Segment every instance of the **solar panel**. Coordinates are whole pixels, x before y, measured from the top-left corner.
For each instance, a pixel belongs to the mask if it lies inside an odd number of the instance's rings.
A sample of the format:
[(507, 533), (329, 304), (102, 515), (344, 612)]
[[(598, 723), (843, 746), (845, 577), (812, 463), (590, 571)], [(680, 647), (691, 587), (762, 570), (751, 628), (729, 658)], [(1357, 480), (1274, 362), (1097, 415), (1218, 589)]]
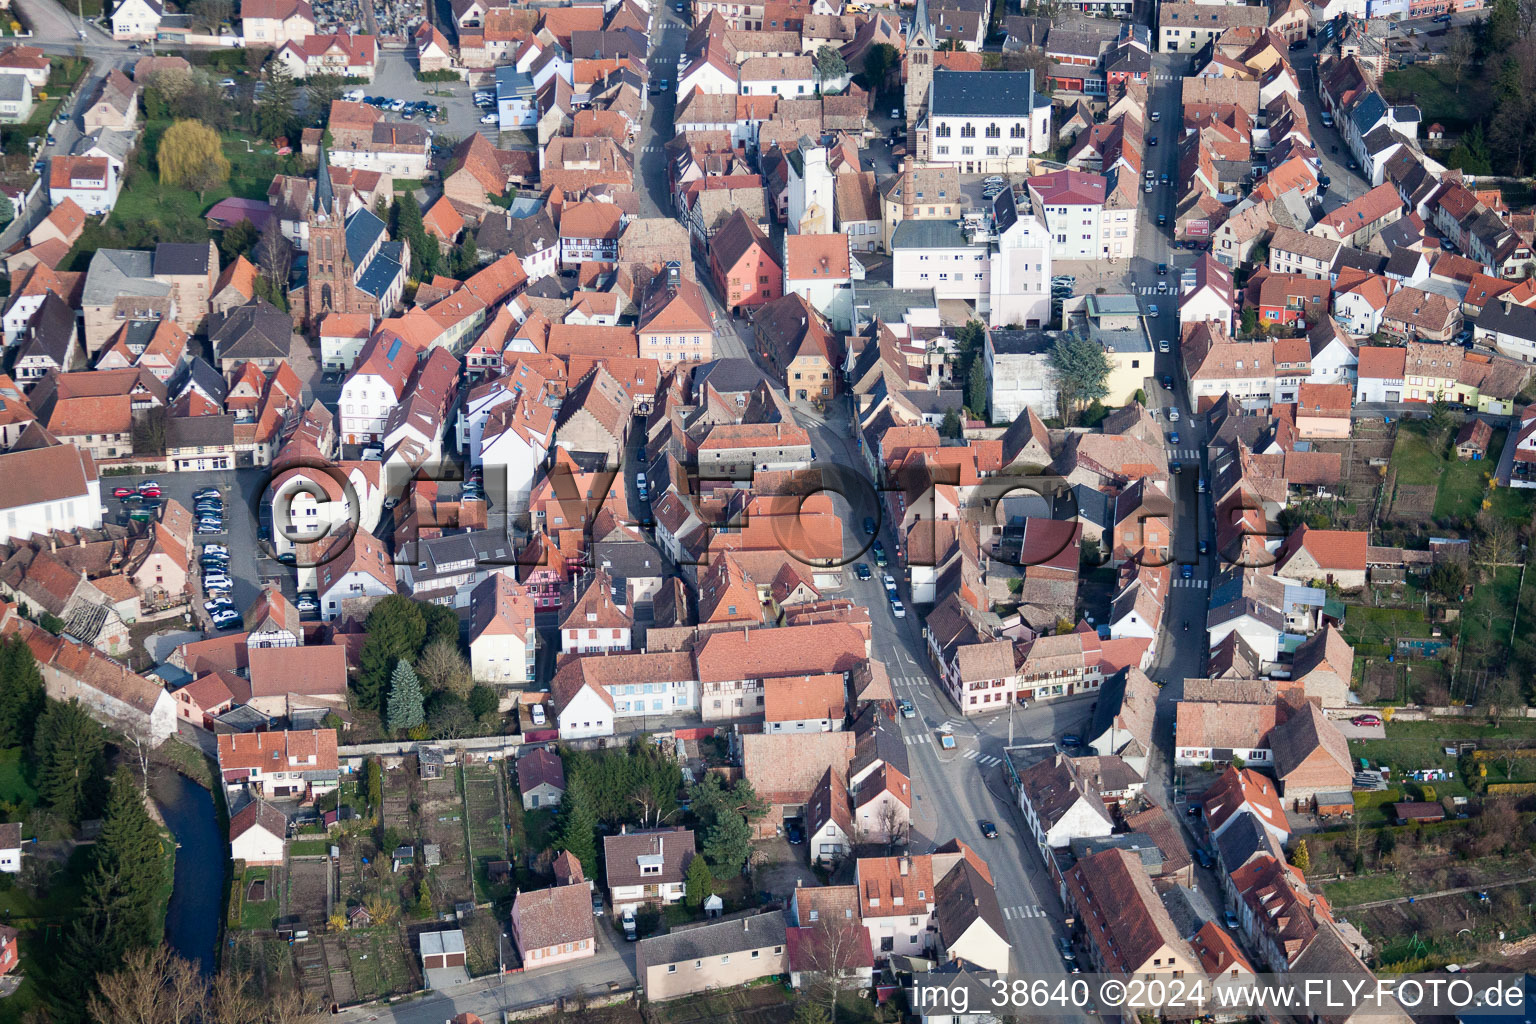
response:
[(396, 337), (392, 341), (387, 357), (390, 362), (395, 361), (403, 344), (403, 339)]

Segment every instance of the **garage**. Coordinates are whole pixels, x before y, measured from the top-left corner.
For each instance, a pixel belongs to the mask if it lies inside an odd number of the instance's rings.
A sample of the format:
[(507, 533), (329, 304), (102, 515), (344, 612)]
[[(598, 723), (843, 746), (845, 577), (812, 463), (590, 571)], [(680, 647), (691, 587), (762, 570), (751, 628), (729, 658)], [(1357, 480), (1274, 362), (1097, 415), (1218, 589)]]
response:
[(435, 932), (424, 932), (420, 936), (422, 962), (424, 970), (430, 970), (451, 967), (464, 967), (466, 962), (464, 937), (461, 929)]

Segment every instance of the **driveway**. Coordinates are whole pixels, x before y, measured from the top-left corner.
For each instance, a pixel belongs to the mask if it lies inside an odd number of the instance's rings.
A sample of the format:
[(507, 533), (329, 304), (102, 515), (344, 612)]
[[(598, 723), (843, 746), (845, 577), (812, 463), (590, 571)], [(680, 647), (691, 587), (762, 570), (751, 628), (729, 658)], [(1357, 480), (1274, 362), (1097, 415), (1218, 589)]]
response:
[(822, 882), (808, 864), (804, 846), (790, 844), (782, 836), (756, 842), (754, 848), (762, 850), (768, 861), (754, 871), (754, 883), (757, 889), (787, 899), (798, 886), (820, 886)]

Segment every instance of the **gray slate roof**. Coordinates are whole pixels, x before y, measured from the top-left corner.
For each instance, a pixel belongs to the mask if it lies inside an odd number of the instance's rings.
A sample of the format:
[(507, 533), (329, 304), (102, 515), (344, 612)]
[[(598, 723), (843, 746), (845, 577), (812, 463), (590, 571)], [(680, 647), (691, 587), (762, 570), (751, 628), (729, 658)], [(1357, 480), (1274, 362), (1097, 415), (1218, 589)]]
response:
[(1034, 71), (1007, 72), (995, 71), (968, 72), (939, 69), (933, 75), (931, 114), (935, 116), (1016, 117), (1027, 115), (1035, 105)]
[(676, 963), (773, 946), (783, 946), (786, 942), (787, 929), (784, 911), (772, 911), (760, 915), (687, 929), (641, 940), (637, 947), (637, 972), (643, 977), (650, 966)]

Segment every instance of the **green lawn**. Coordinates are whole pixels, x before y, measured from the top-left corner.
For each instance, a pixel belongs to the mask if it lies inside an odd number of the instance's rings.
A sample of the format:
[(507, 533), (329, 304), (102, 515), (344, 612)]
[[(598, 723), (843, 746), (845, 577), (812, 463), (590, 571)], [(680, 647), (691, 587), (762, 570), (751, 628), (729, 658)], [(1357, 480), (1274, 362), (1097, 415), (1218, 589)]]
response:
[(1406, 895), (1402, 879), (1397, 874), (1377, 874), (1362, 877), (1327, 883), (1322, 886), (1323, 894), (1334, 907), (1344, 907)]
[(1448, 65), (1439, 64), (1411, 66), (1385, 73), (1381, 84), (1384, 95), (1392, 102), (1413, 101), (1421, 108), (1426, 123), (1442, 122), (1450, 135), (1454, 135), (1466, 130), (1476, 118), (1470, 113), (1486, 109), (1492, 101), (1469, 75), (1465, 73), (1458, 93), (1452, 70)]
[(296, 839), (289, 842), (288, 849), (290, 856), (323, 856), (328, 854), (331, 843), (328, 838), (314, 838), (312, 839)]
[(1357, 604), (1348, 604), (1346, 609), (1345, 618), (1342, 629), (1345, 636), (1351, 643), (1389, 643), (1400, 637), (1431, 637), (1431, 625), (1425, 620), (1423, 608), (1388, 608)]
[(37, 802), (37, 793), (28, 780), (22, 766), (21, 748), (11, 748), (0, 751), (0, 801), (10, 804), (32, 806)]
[(1435, 485), (1440, 479), (1445, 460), (1443, 451), (1437, 452), (1432, 448), (1426, 435), (1425, 424), (1416, 421), (1400, 423), (1391, 458), (1391, 469), (1396, 472), (1397, 484), (1418, 485)]
[(1496, 569), (1490, 581), (1476, 584), (1470, 599), (1463, 604), (1459, 636), (1463, 648), (1462, 673), (1482, 667), (1493, 667), (1480, 662), (1502, 662), (1508, 655), (1514, 612), (1520, 588), (1521, 572), (1519, 566), (1502, 566)]
[[(254, 867), (246, 870), (242, 884), (241, 898), (242, 902), (241, 927), (247, 930), (264, 930), (272, 928), (281, 904), (268, 868)], [(251, 882), (258, 879), (267, 879), (267, 899), (252, 904), (244, 899)]]
[(1438, 488), (1433, 514), (1436, 518), (1457, 517), (1470, 520), (1480, 512), (1485, 498), (1490, 502), (1490, 510), (1502, 518), (1524, 523), (1530, 515), (1530, 500), (1523, 492), (1512, 488), (1488, 488), (1488, 479), (1496, 467), (1508, 432), (1495, 430), (1487, 458), (1477, 461), (1463, 461), (1454, 456), (1454, 430), (1438, 450), (1431, 446), (1426, 422), (1420, 421), (1401, 423), (1391, 458), (1391, 464), (1399, 485), (1434, 486)]
[(1536, 719), (1504, 719), (1497, 725), (1478, 719), (1435, 718), (1425, 721), (1393, 721), (1385, 727), (1390, 739), (1470, 740), (1484, 738), (1527, 738), (1536, 739)]

